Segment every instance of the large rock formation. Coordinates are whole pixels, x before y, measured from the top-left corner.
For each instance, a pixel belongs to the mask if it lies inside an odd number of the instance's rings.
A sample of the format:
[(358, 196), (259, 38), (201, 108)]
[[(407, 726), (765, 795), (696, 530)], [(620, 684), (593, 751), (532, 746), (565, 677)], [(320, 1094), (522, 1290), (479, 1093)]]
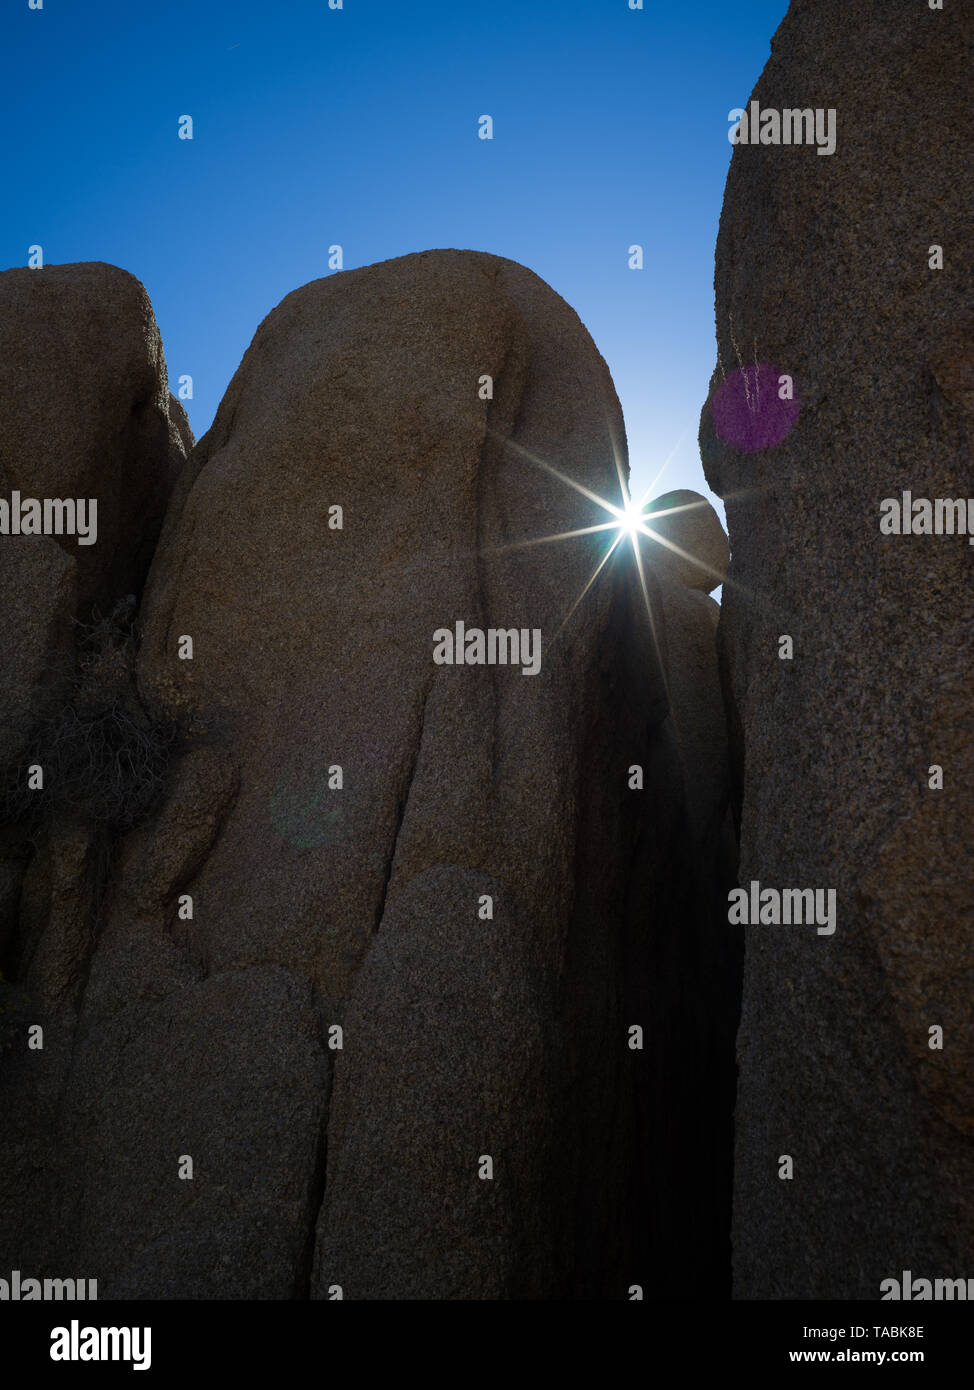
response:
[[(735, 434), (733, 409), (704, 410), (701, 439), (710, 484), (725, 497), (733, 559), (724, 593), (721, 633), (742, 799), (740, 882), (837, 891), (837, 927), (830, 937), (809, 926), (748, 926), (736, 1128), (735, 1293), (741, 1298), (877, 1298), (886, 1277), (964, 1277), (974, 1268), (974, 1079), (970, 984), (974, 962), (974, 783), (971, 746), (970, 640), (974, 624), (973, 552), (963, 536), (880, 534), (880, 503), (886, 498), (966, 498), (971, 491), (974, 415), (971, 66), (974, 36), (962, 5), (935, 11), (907, 0), (794, 0), (753, 96), (763, 108), (835, 108), (837, 152), (821, 157), (812, 146), (741, 145), (732, 157), (717, 248), (716, 301), (720, 361), (712, 393), (744, 389), (754, 415), (779, 409), (764, 388), (790, 374), (801, 410)], [(793, 1157), (794, 1179), (779, 1179), (779, 1157)], [(779, 659), (779, 638), (793, 638), (794, 659)], [(760, 436), (782, 442), (752, 452)]]
[[(604, 533), (570, 535), (607, 517), (589, 493), (618, 503), (625, 434), (610, 375), (575, 313), (530, 271), (484, 254), (435, 251), (320, 280), (289, 295), (261, 326), (173, 497), (142, 607), (138, 680), (142, 707), (185, 733), (153, 815), (118, 839), (97, 907), (97, 942), (65, 927), (86, 884), (84, 828), (53, 829), (37, 871), (86, 981), (78, 1017), (46, 990), (48, 1049), (7, 1058), (14, 1077), (56, 1076), (59, 1174), (48, 1195), (0, 1202), (5, 1246), (22, 1266), (83, 1268), (105, 1297), (314, 1297), (454, 1299), (612, 1297), (725, 1287), (735, 954), (721, 920), (733, 858), (712, 601), (619, 547), (589, 586), (611, 539)], [(457, 625), (541, 635), (515, 664), (462, 665), (433, 660)], [(42, 942), (54, 931), (38, 890), (31, 910)]]

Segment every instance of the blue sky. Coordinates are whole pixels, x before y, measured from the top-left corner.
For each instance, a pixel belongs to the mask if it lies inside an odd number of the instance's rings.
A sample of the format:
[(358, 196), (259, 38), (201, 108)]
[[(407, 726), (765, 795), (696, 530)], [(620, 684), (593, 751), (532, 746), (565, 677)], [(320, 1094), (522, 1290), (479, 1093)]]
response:
[[(744, 104), (769, 55), (769, 41), (787, 9), (787, 0), (751, 0), (738, 7), (712, 0), (644, 0), (645, 10), (630, 11), (627, 0), (496, 0), (344, 0), (340, 11), (323, 1), (219, 3), (141, 0), (47, 0), (38, 12), (24, 0), (7, 0), (1, 19), (4, 59), (0, 266), (25, 265), (30, 244), (42, 244), (46, 263), (106, 260), (133, 272), (147, 286), (163, 336), (171, 382), (191, 373), (195, 399), (186, 403), (197, 438), (204, 432), (261, 318), (293, 288), (328, 272), (328, 246), (341, 244), (347, 269), (430, 247), (467, 247), (514, 258), (536, 271), (577, 310), (609, 364), (625, 412), (635, 495), (647, 489), (665, 458), (676, 450), (655, 492), (683, 485), (707, 492), (696, 447), (697, 420), (714, 362), (713, 253), (730, 147), (728, 111)], [(494, 140), (476, 138), (481, 114), (494, 118)], [(193, 116), (194, 140), (177, 139), (178, 118)], [(644, 269), (628, 269), (628, 247), (643, 245)]]

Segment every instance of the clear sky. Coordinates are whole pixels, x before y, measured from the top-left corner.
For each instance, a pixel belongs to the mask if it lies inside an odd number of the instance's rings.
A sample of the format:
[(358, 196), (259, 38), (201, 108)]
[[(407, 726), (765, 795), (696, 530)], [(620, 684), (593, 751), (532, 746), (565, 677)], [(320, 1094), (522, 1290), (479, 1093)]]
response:
[[(193, 375), (194, 399), (185, 403), (197, 438), (205, 431), (259, 322), (291, 289), (329, 272), (328, 246), (341, 244), (346, 269), (433, 247), (471, 248), (511, 257), (536, 271), (576, 309), (608, 362), (625, 412), (635, 496), (646, 490), (666, 457), (674, 454), (655, 492), (683, 485), (707, 492), (696, 447), (697, 421), (714, 363), (713, 254), (730, 147), (728, 111), (746, 104), (788, 0), (644, 0), (644, 10), (629, 10), (629, 0), (346, 0), (338, 11), (325, 0), (47, 0), (35, 11), (24, 0), (6, 0), (0, 20), (3, 53), (0, 266), (25, 265), (30, 244), (42, 244), (46, 263), (104, 260), (128, 269), (147, 285), (162, 332), (172, 386), (183, 372)], [(177, 139), (179, 117), (193, 116), (194, 140)], [(494, 140), (478, 139), (478, 117), (493, 117)], [(644, 269), (628, 268), (628, 247), (643, 246)]]

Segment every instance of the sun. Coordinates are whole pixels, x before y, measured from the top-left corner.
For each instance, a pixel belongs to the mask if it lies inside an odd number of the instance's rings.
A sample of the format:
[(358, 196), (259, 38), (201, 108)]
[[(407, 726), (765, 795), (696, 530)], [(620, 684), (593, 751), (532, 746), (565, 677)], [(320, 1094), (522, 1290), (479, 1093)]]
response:
[(495, 436), (503, 447), (551, 475), (595, 506), (594, 520), (590, 524), (559, 532), (508, 543), (477, 554), (493, 553), (564, 542), (603, 531), (608, 542), (587, 581), (572, 603), (553, 640), (557, 641), (566, 629), (570, 620), (622, 543), (628, 539), (632, 547), (633, 559), (652, 637), (658, 656), (660, 650), (647, 576), (642, 537), (688, 559), (693, 559), (664, 534), (656, 530), (649, 524), (680, 508), (646, 511), (646, 504), (683, 441), (684, 433), (661, 465), (649, 487), (639, 501), (635, 501), (629, 492), (629, 471), (625, 464), (624, 450), (610, 432), (610, 442), (618, 485), (617, 503), (608, 500), (507, 436)]
[(644, 515), (641, 503), (637, 503), (632, 497), (626, 497), (623, 508), (618, 509), (617, 528), (635, 544), (636, 538), (639, 534), (648, 534), (644, 521)]
[(600, 505), (614, 518), (605, 528), (616, 532), (615, 545), (625, 539), (629, 539), (635, 549), (638, 549), (638, 536), (648, 536), (655, 539), (654, 534), (646, 525), (646, 514), (643, 509), (645, 504), (645, 498), (638, 502), (629, 495), (628, 490), (623, 483), (622, 490), (622, 505), (615, 505), (600, 499)]

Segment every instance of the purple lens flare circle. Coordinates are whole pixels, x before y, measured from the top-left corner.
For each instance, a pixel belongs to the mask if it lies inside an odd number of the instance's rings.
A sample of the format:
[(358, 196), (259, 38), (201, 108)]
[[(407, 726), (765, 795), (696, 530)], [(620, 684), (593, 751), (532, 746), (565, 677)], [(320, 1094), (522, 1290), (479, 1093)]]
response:
[(718, 438), (743, 452), (749, 453), (773, 447), (781, 443), (791, 431), (799, 415), (801, 404), (797, 397), (787, 398), (791, 378), (769, 363), (750, 367), (736, 369), (728, 375), (713, 397), (711, 407), (715, 431)]

